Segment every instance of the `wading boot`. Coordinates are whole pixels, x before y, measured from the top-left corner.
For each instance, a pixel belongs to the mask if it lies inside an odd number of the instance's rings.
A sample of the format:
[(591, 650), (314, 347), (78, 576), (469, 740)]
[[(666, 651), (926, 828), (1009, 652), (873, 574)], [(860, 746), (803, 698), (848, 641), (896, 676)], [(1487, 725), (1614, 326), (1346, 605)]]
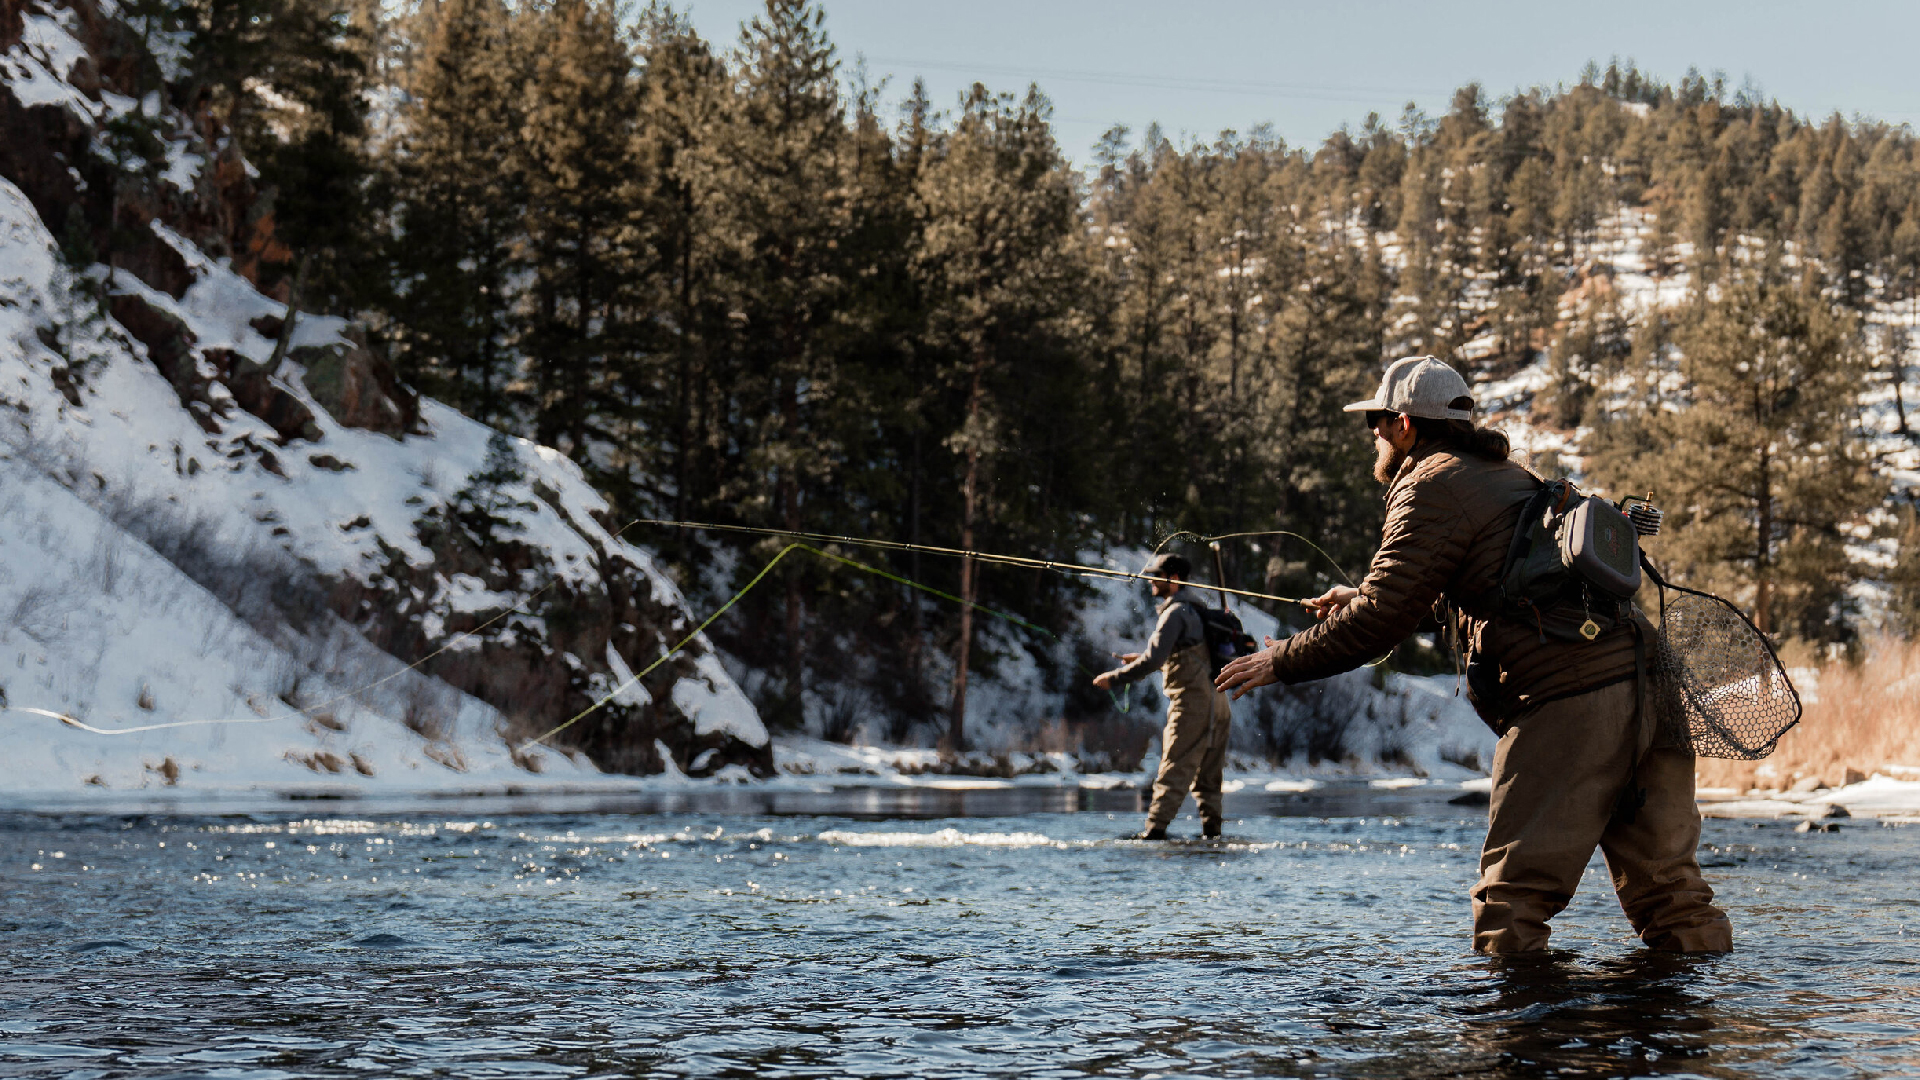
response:
[(1208, 820), (1202, 822), (1202, 837), (1206, 839), (1216, 839), (1222, 836), (1222, 822), (1218, 820)]
[(1147, 841), (1164, 841), (1169, 838), (1165, 827), (1150, 827), (1138, 833), (1129, 835), (1128, 839)]

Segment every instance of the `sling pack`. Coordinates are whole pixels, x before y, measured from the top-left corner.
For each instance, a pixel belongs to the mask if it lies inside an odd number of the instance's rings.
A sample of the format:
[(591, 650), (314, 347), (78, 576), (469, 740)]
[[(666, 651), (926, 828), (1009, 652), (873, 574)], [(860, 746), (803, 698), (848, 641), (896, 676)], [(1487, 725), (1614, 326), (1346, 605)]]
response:
[(1221, 670), (1236, 658), (1253, 653), (1258, 647), (1253, 638), (1247, 633), (1238, 617), (1231, 612), (1197, 603), (1192, 603), (1202, 622), (1209, 663), (1210, 674), (1217, 678)]
[(1569, 480), (1548, 480), (1524, 507), (1500, 575), (1496, 601), (1499, 612), (1535, 626), (1543, 640), (1592, 641), (1628, 617), (1632, 598), (1641, 585), (1641, 555), (1637, 531), (1624, 513), (1610, 502), (1581, 493)]

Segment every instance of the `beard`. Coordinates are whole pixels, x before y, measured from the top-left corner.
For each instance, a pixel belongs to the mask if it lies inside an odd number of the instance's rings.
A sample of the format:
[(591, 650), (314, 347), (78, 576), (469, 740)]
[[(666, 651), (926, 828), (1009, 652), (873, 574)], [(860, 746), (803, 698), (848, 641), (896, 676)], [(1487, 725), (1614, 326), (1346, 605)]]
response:
[(1410, 450), (1400, 450), (1383, 440), (1376, 439), (1377, 449), (1373, 473), (1376, 480), (1383, 484), (1390, 484), (1410, 454)]

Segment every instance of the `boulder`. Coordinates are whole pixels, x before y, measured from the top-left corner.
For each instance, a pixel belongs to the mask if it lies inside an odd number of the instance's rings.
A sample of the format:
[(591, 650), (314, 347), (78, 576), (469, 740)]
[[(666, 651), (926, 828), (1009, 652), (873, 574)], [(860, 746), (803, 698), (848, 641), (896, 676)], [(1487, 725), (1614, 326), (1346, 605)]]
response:
[(238, 354), (222, 349), (206, 349), (203, 354), (221, 372), (221, 379), (241, 408), (273, 426), (282, 447), (296, 439), (318, 441), (322, 436), (310, 409), (264, 367)]
[(372, 430), (397, 437), (417, 431), (419, 418), (418, 396), (401, 382), (389, 363), (367, 346), (364, 333), (355, 327), (347, 332), (348, 344), (294, 348), (289, 355), (304, 368), (303, 382), (309, 394), (341, 426)]

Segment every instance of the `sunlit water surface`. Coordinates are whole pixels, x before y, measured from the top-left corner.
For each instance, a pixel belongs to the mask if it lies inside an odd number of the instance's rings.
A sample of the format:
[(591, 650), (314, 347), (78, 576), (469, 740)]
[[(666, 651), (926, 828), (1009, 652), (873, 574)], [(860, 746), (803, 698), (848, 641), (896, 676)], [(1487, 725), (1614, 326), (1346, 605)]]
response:
[(1918, 829), (1855, 821), (1836, 834), (1801, 834), (1780, 823), (1709, 821), (1704, 861), (1735, 921), (1739, 952), (1710, 960), (1651, 955), (1630, 939), (1597, 862), (1543, 961), (1502, 964), (1467, 951), (1467, 904), (1485, 812), (1428, 799), (1347, 794), (1232, 798), (1229, 842), (1156, 845), (1114, 839), (1137, 824), (1132, 793), (925, 798), (856, 794), (582, 805), (456, 804), (376, 811), (319, 804), (238, 815), (0, 816), (0, 1076), (632, 1076), (1255, 1075), (1364, 1077), (1553, 1075), (1920, 1076), (1920, 952), (1913, 947)]

